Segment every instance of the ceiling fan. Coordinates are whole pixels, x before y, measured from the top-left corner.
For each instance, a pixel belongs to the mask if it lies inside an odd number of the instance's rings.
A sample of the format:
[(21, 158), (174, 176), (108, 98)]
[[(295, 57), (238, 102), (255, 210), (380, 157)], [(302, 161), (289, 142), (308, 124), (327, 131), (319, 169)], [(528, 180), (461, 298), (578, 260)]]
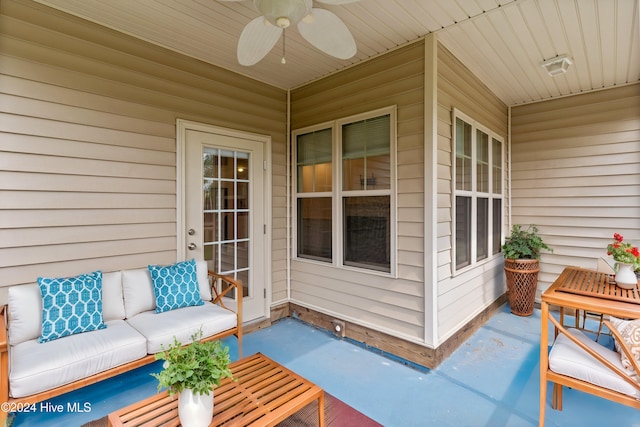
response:
[[(325, 9), (312, 7), (312, 0), (253, 0), (254, 6), (262, 15), (248, 23), (241, 34), (238, 42), (237, 53), (238, 60), (241, 65), (250, 66), (255, 64), (265, 57), (283, 34), (283, 55), (281, 62), (286, 63), (284, 55), (284, 30), (296, 24), (301, 35), (311, 44), (323, 52), (340, 59), (348, 59), (355, 55), (357, 50), (355, 42), (348, 28), (340, 18), (330, 11)], [(345, 4), (355, 2), (360, 0), (317, 0), (318, 2), (333, 5)], [(242, 0), (220, 0), (224, 1), (244, 1)]]

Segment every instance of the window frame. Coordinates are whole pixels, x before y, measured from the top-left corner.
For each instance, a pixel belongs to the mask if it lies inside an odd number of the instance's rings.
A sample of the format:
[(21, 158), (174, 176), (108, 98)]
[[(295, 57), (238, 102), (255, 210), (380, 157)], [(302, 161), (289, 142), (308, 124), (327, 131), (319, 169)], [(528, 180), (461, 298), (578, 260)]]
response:
[[(451, 272), (453, 276), (490, 262), (498, 257), (502, 258), (502, 251), (492, 253), (494, 248), (494, 226), (496, 214), (494, 210), (494, 201), (500, 199), (500, 210), (497, 214), (500, 219), (500, 248), (504, 242), (505, 182), (505, 141), (503, 137), (461, 111), (454, 108), (452, 112), (452, 179), (451, 183), (452, 193), (452, 212)], [(471, 190), (463, 190), (457, 189), (457, 123), (459, 119), (471, 126)], [(470, 215), (466, 223), (470, 228), (470, 260), (469, 264), (458, 267), (457, 256), (458, 207), (457, 200), (459, 196), (471, 198)], [(478, 131), (488, 135), (487, 192), (478, 191), (478, 182), (477, 167), (478, 163), (477, 142)], [(487, 231), (486, 236), (487, 256), (478, 260), (478, 199), (487, 199)], [(500, 143), (500, 193), (494, 193), (494, 165), (493, 144), (494, 140)]]
[[(293, 199), (292, 208), (292, 259), (299, 261), (334, 267), (390, 277), (396, 277), (397, 267), (397, 213), (397, 171), (396, 158), (397, 136), (397, 113), (394, 105), (298, 129), (292, 131), (292, 195)], [(390, 165), (390, 185), (388, 189), (343, 190), (343, 184), (342, 127), (348, 124), (389, 114), (390, 145), (389, 149)], [(389, 196), (390, 231), (389, 243), (390, 257), (389, 272), (365, 266), (347, 265), (344, 261), (345, 256), (344, 243), (344, 220), (343, 201), (344, 197), (371, 197), (375, 196)], [(332, 187), (331, 192), (298, 192), (297, 141), (298, 136), (328, 128), (332, 128)], [(311, 197), (331, 197), (332, 203), (332, 257), (331, 262), (298, 255), (298, 200)]]

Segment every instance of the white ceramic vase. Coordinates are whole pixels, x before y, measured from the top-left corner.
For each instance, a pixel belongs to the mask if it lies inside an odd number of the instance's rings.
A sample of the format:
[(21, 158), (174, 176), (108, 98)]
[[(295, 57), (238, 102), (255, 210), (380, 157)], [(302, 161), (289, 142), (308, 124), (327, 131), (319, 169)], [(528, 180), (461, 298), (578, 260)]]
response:
[(194, 394), (191, 389), (184, 389), (178, 396), (178, 413), (180, 422), (183, 427), (208, 427), (212, 421), (214, 405), (213, 391), (205, 395)]
[(633, 269), (633, 265), (631, 264), (622, 263), (618, 262), (617, 265), (618, 270), (617, 271), (615, 277), (616, 284), (621, 288), (626, 289), (632, 289), (636, 286), (638, 282), (637, 278)]

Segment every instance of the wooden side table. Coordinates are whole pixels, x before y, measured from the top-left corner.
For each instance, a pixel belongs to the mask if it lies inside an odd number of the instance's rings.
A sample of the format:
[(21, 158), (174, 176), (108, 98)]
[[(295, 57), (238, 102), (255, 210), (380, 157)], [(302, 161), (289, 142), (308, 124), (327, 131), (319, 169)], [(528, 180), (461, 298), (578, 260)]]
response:
[[(222, 380), (221, 385), (214, 390), (214, 413), (211, 426), (272, 426), (284, 420), (315, 400), (318, 400), (318, 410), (319, 426), (324, 427), (324, 393), (323, 389), (259, 353), (230, 364), (235, 381), (229, 378)], [(170, 397), (166, 391), (111, 413), (108, 417), (109, 426), (115, 427), (124, 426), (179, 426), (178, 413), (178, 396)]]

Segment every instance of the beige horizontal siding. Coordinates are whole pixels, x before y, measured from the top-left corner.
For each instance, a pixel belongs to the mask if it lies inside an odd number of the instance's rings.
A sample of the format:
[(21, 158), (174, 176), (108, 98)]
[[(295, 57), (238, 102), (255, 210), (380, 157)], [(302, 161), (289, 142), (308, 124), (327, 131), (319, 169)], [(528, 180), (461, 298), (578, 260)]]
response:
[(598, 257), (606, 257), (606, 246), (611, 240), (614, 232), (620, 233), (628, 240), (636, 245), (640, 243), (640, 83), (628, 86), (512, 108), (512, 154), (513, 222), (524, 224), (534, 223), (538, 225), (545, 241), (554, 249), (553, 254), (543, 253), (537, 296), (552, 283), (566, 265), (575, 265), (595, 269)]
[(286, 220), (286, 92), (189, 58), (26, 0), (2, 0), (0, 8), (0, 287), (30, 282), (43, 275), (69, 275), (97, 269), (108, 271), (172, 262), (176, 259), (176, 127), (177, 118), (271, 136), (273, 171), (273, 241), (272, 289), (277, 296), (286, 290)]
[(372, 60), (292, 91), (292, 130), (393, 105), (397, 105), (397, 253), (397, 279), (378, 274), (335, 268), (317, 263), (293, 260), (291, 275), (291, 295), (294, 302), (367, 326), (417, 341), (424, 340), (424, 142), (424, 43), (419, 42)]
[[(498, 256), (474, 268), (456, 276), (452, 276), (453, 249), (453, 181), (452, 152), (454, 145), (452, 138), (452, 109), (457, 109), (504, 138), (505, 148), (507, 140), (508, 112), (506, 106), (500, 101), (448, 51), (439, 45), (438, 54), (438, 99), (437, 184), (437, 266), (437, 323), (439, 342), (444, 341), (485, 308), (502, 295), (505, 291), (502, 257)], [(508, 203), (506, 179), (505, 173), (504, 194), (504, 206)]]

